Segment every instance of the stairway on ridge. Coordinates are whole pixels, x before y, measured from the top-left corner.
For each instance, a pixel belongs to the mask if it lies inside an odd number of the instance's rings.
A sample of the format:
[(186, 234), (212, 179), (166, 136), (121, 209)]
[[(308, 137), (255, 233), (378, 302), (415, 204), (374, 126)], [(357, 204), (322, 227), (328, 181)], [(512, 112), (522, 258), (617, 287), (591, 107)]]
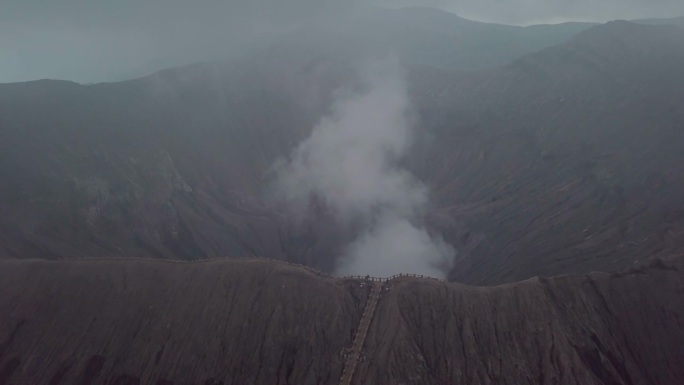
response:
[(345, 365), (343, 373), (340, 380), (340, 385), (350, 385), (357, 365), (360, 359), (362, 351), (371, 322), (380, 297), (380, 294), (384, 285), (384, 282), (380, 281), (378, 282), (373, 282), (373, 287), (362, 316), (353, 342), (351, 355)]

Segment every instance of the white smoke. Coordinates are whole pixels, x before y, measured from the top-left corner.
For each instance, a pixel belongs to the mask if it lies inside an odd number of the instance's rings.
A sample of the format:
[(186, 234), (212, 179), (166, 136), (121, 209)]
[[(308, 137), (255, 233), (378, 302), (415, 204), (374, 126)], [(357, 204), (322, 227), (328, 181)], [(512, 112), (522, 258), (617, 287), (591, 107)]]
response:
[(444, 278), (454, 255), (454, 250), (440, 238), (433, 238), (423, 229), (414, 225), (409, 219), (388, 215), (374, 224), (361, 237), (351, 244), (346, 255), (339, 266), (336, 273), (340, 275), (356, 275), (387, 276), (399, 273), (412, 273)]
[(337, 99), (331, 113), (320, 121), (311, 134), (293, 153), (289, 161), (277, 167), (278, 176), (276, 185), (286, 202), (301, 212), (307, 209), (311, 195), (321, 198), (341, 221), (364, 224), (362, 234), (348, 247), (338, 264), (337, 274), (387, 276), (398, 273), (412, 273), (443, 277), (455, 251), (440, 238), (433, 238), (419, 222), (428, 202), (428, 192), (425, 186), (416, 180), (410, 173), (399, 166), (400, 159), (408, 153), (412, 139), (412, 126), (410, 117), (410, 104), (404, 77), (395, 60), (374, 63), (361, 71), (365, 90)]

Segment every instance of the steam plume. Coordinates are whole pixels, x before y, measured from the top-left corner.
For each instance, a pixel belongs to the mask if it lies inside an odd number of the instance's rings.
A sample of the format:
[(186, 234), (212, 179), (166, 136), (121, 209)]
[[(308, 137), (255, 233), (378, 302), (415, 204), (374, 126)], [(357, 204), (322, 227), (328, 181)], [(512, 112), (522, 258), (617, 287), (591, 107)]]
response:
[(362, 92), (339, 98), (334, 105), (331, 114), (322, 119), (310, 136), (292, 153), (290, 161), (278, 167), (277, 187), (285, 201), (300, 211), (306, 210), (311, 194), (320, 197), (341, 221), (362, 223), (363, 230), (357, 239), (348, 246), (338, 265), (337, 273), (345, 275), (354, 274), (386, 276), (401, 272), (442, 276), (454, 254), (453, 249), (439, 238), (433, 238), (419, 222), (428, 202), (428, 189), (398, 164), (406, 154), (412, 141), (412, 122), (410, 116), (410, 103), (403, 75), (396, 61), (375, 62), (363, 70), (361, 76), (365, 86)]

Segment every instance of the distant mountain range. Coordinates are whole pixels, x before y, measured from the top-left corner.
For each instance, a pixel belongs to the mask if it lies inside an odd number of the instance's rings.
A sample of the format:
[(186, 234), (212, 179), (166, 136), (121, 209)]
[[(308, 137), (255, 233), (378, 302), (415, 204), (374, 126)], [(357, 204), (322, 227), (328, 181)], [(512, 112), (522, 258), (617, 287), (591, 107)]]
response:
[[(496, 67), (529, 53), (561, 43), (578, 33), (596, 25), (596, 23), (569, 23), (523, 27), (471, 21), (445, 11), (424, 7), (407, 7), (399, 9), (370, 8), (352, 17), (342, 17), (335, 22), (328, 21), (274, 33), (265, 29), (262, 36), (251, 33), (236, 37), (231, 23), (190, 31), (184, 35), (175, 28), (168, 31), (156, 31), (156, 35), (148, 36), (135, 29), (121, 31), (90, 29), (76, 26), (62, 27), (41, 25), (40, 30), (17, 23), (0, 23), (0, 83), (47, 78), (77, 81), (83, 83), (126, 80), (147, 75), (162, 69), (211, 60), (238, 60), (279, 44), (292, 45), (319, 51), (344, 49), (350, 45), (362, 45), (372, 51), (392, 51), (408, 62), (453, 69), (479, 69)], [(639, 23), (684, 25), (681, 17), (669, 19), (647, 19), (634, 21)]]
[[(83, 86), (68, 82), (46, 81), (0, 85), (0, 101), (0, 256), (7, 258), (52, 258), (126, 256), (184, 259), (219, 257), (258, 256), (304, 263), (329, 272), (352, 234), (321, 210), (305, 226), (293, 226), (288, 214), (275, 209), (263, 198), (273, 162), (287, 156), (326, 112), (335, 90), (355, 78), (354, 63), (372, 43), (351, 40), (347, 50), (338, 49), (338, 39), (319, 50), (326, 35), (314, 34), (310, 41), (287, 40), (265, 52), (237, 62), (204, 64), (164, 71), (142, 79), (118, 83)], [(426, 221), (459, 251), (449, 278), (465, 283), (490, 284), (515, 281), (533, 276), (622, 270), (641, 259), (684, 251), (684, 208), (681, 204), (684, 120), (679, 103), (684, 96), (684, 29), (672, 26), (649, 26), (626, 22), (614, 22), (590, 28), (564, 43), (525, 55), (497, 68), (472, 72), (419, 65), (408, 59), (410, 94), (420, 119), (419, 138), (405, 165), (434, 192), (432, 209)], [(487, 25), (419, 9), (413, 15), (452, 17), (458, 28), (480, 28)], [(448, 30), (445, 23), (430, 22), (434, 30)]]
[(680, 17), (668, 18), (661, 19), (663, 18), (643, 19), (634, 20), (634, 22), (641, 24), (652, 25), (669, 25), (684, 26), (684, 16)]

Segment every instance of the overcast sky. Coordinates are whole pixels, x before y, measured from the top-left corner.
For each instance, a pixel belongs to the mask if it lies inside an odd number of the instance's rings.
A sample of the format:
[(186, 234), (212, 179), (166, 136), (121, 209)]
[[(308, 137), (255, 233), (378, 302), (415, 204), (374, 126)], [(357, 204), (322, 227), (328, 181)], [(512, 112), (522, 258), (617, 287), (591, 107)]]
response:
[(596, 21), (601, 22), (619, 19), (629, 19), (684, 16), (684, 0), (376, 0), (379, 5), (395, 7), (410, 5), (421, 5), (444, 9), (464, 17), (476, 20), (508, 24), (523, 25), (546, 23), (555, 23), (569, 21)]
[(369, 5), (392, 7), (419, 5), (441, 8), (475, 20), (522, 25), (577, 20), (601, 21), (650, 17), (671, 17), (684, 15), (684, 0), (192, 0), (0, 0), (0, 82), (20, 81), (47, 78), (67, 79), (85, 82), (120, 79), (156, 70), (160, 67), (181, 65), (203, 60), (218, 52), (225, 56), (259, 46), (269, 38), (307, 22), (324, 18), (338, 18)]

